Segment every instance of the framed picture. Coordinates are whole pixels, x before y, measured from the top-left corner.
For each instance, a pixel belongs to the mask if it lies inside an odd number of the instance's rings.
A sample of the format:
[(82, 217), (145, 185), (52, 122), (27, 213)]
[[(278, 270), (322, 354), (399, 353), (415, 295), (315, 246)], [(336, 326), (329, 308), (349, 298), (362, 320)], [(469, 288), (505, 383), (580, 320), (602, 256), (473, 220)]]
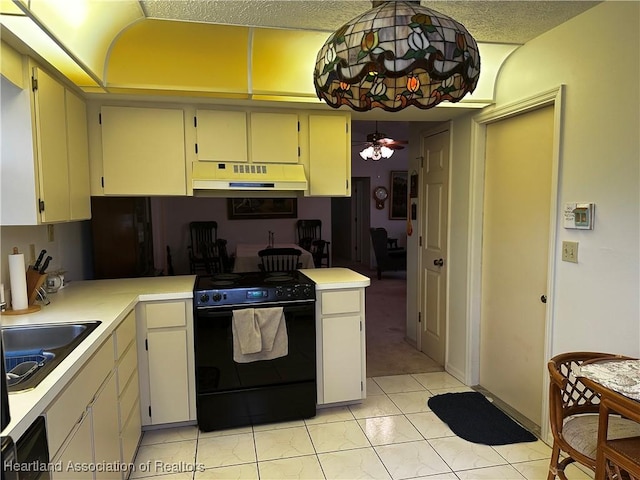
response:
[(297, 218), (297, 198), (228, 198), (228, 218), (232, 220), (235, 219), (264, 219), (287, 218)]
[(391, 185), (390, 198), (389, 219), (407, 219), (407, 198), (408, 176), (406, 171), (391, 171), (390, 185)]

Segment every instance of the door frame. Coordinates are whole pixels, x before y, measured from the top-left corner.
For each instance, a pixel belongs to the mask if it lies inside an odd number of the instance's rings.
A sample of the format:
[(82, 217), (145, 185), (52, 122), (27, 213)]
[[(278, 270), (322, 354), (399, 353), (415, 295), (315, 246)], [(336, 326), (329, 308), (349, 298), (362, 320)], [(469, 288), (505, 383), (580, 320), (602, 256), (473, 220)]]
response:
[[(505, 119), (547, 106), (554, 106), (554, 116), (552, 158), (550, 216), (548, 256), (547, 298), (545, 323), (544, 358), (550, 358), (554, 323), (557, 312), (554, 300), (556, 271), (555, 261), (557, 249), (559, 190), (560, 152), (562, 141), (563, 101), (565, 86), (561, 85), (537, 95), (484, 112), (473, 117), (471, 130), (471, 164), (470, 187), (469, 246), (468, 254), (469, 262), (468, 276), (467, 359), (465, 384), (470, 385), (477, 385), (479, 381), (480, 361), (480, 339), (482, 259), (483, 220), (486, 132), (487, 124)], [(542, 438), (548, 441), (551, 437), (548, 423), (548, 380), (546, 365), (540, 365), (543, 372), (542, 424), (541, 429)]]

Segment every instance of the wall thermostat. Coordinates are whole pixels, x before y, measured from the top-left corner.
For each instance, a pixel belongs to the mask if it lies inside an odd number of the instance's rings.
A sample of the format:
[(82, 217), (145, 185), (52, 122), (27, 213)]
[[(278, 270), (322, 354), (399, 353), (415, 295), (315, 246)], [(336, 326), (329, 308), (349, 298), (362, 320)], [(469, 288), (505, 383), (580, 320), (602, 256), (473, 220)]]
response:
[(564, 228), (573, 229), (593, 230), (594, 218), (595, 203), (565, 203), (564, 208)]

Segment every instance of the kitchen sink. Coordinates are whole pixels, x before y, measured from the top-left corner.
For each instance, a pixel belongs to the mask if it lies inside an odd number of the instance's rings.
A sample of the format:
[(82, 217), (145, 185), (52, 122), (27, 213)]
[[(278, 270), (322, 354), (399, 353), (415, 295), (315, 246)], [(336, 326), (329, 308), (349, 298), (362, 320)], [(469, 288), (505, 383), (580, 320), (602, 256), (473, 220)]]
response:
[(7, 374), (8, 391), (20, 391), (34, 388), (102, 322), (99, 321), (43, 325), (30, 325), (10, 327), (2, 327), (1, 332), (5, 358), (5, 367)]

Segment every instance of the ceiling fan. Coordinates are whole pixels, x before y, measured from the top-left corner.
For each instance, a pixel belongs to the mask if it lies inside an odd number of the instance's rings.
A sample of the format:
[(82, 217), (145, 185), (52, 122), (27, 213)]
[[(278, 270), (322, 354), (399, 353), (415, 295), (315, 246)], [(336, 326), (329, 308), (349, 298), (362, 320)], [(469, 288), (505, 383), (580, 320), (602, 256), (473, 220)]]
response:
[(377, 161), (383, 158), (388, 158), (392, 156), (395, 150), (403, 149), (408, 142), (404, 140), (397, 140), (387, 137), (387, 135), (378, 131), (378, 125), (376, 120), (376, 131), (367, 135), (366, 142), (357, 142), (353, 145), (364, 145), (363, 150), (359, 152), (361, 157), (365, 160), (372, 160)]

